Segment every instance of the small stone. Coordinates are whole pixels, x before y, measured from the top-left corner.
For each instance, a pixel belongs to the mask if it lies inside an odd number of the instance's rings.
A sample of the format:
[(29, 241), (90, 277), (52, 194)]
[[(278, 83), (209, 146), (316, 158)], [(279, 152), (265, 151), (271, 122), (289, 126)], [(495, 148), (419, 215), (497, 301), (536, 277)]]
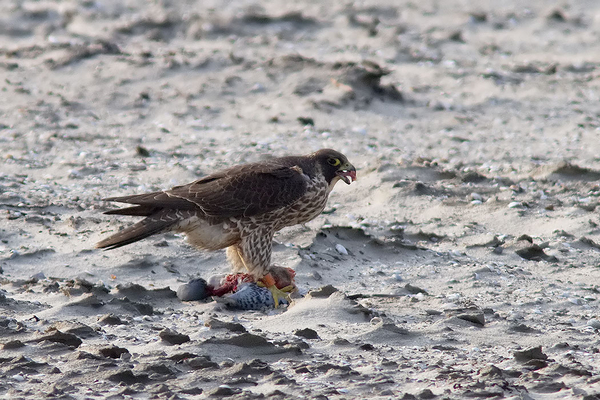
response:
[(214, 369), (218, 369), (220, 367), (217, 363), (210, 360), (210, 357), (206, 356), (200, 356), (192, 358), (183, 360), (184, 365), (196, 370), (210, 368)]
[(331, 343), (334, 345), (341, 346), (347, 346), (351, 344), (347, 339), (341, 338), (334, 338)]
[(311, 290), (307, 295), (307, 297), (312, 298), (326, 298), (333, 294), (339, 290), (331, 285), (327, 285), (315, 290)]
[(471, 199), (477, 201), (482, 202), (483, 200), (482, 196), (479, 193), (473, 192), (470, 195)]
[(528, 326), (524, 324), (520, 323), (521, 324), (516, 324), (512, 325), (509, 327), (509, 331), (521, 333), (539, 333), (539, 331)]
[(108, 347), (100, 349), (99, 351), (102, 356), (109, 358), (117, 359), (121, 357), (122, 354), (125, 354), (130, 352), (125, 348), (114, 346), (110, 346), (112, 347)]
[(526, 362), (532, 360), (547, 360), (548, 356), (542, 352), (542, 346), (532, 348), (521, 351), (516, 351), (512, 354), (516, 360), (520, 362)]
[(139, 145), (136, 148), (136, 154), (141, 157), (148, 157), (150, 156), (150, 152), (144, 147)]
[(77, 347), (82, 344), (82, 340), (75, 335), (74, 334), (64, 333), (60, 331), (56, 330), (48, 335), (43, 336), (35, 340), (36, 342), (47, 341), (64, 344), (68, 346)]
[(159, 337), (164, 341), (170, 344), (179, 345), (190, 341), (190, 337), (187, 335), (178, 333), (169, 329), (165, 329), (159, 333)]
[(348, 255), (348, 251), (347, 250), (344, 246), (340, 244), (336, 244), (335, 247), (336, 251), (340, 254), (344, 255)]
[(412, 284), (406, 284), (404, 288), (409, 292), (409, 293), (414, 294), (422, 293), (426, 295), (428, 294), (427, 291), (419, 287), (411, 285)]
[(205, 394), (209, 397), (227, 397), (232, 396), (236, 394), (241, 393), (242, 389), (238, 388), (233, 388), (226, 385), (221, 385), (221, 386), (211, 389)]
[(315, 124), (313, 118), (307, 117), (303, 117), (301, 116), (297, 118), (297, 120), (302, 126), (311, 125), (309, 126), (314, 126)]
[(207, 283), (203, 278), (198, 278), (180, 286), (177, 290), (177, 297), (182, 301), (192, 301), (201, 300), (207, 298), (209, 295), (207, 288)]
[(306, 329), (295, 330), (294, 335), (308, 339), (320, 339), (319, 335), (318, 334), (315, 330), (308, 328), (304, 328)]
[(233, 366), (230, 371), (227, 372), (231, 375), (239, 375), (243, 376), (254, 375), (270, 375), (273, 371), (266, 362), (264, 362), (258, 359), (254, 359), (249, 363), (239, 363)]
[(119, 317), (113, 314), (105, 314), (100, 318), (98, 322), (103, 325), (117, 325), (126, 324)]
[(425, 389), (421, 391), (417, 396), (418, 399), (425, 399), (423, 400), (432, 399), (436, 397), (436, 395), (429, 389)]
[(552, 255), (546, 254), (542, 248), (538, 244), (533, 244), (533, 245), (525, 247), (516, 251), (519, 256), (527, 260), (538, 261), (557, 262), (558, 258)]
[(40, 280), (42, 280), (46, 278), (45, 274), (43, 272), (39, 272), (33, 275), (29, 278), (31, 281), (36, 282)]
[(12, 340), (3, 344), (2, 348), (5, 350), (8, 350), (17, 349), (25, 346), (25, 344), (19, 340)]
[(115, 382), (121, 382), (127, 384), (146, 383), (149, 379), (148, 374), (141, 374), (135, 375), (131, 370), (127, 369), (128, 370), (123, 370), (116, 373), (111, 374), (106, 378), (110, 381)]
[(600, 321), (597, 319), (593, 318), (589, 320), (588, 319), (587, 325), (595, 329), (600, 329)]
[(468, 321), (472, 323), (480, 326), (484, 326), (485, 324), (485, 317), (483, 312), (481, 311), (476, 311), (474, 312), (463, 313), (458, 315), (457, 314), (457, 318)]
[(263, 337), (249, 333), (242, 333), (242, 334), (224, 339), (220, 338), (210, 338), (204, 343), (227, 344), (239, 347), (248, 348), (254, 348), (264, 346), (273, 346), (273, 344)]
[(212, 317), (207, 321), (206, 321), (204, 325), (212, 329), (226, 329), (232, 332), (242, 333), (247, 332), (246, 328), (242, 325), (238, 323), (228, 322), (222, 321)]
[(494, 365), (489, 365), (479, 371), (479, 375), (483, 377), (492, 378), (501, 378), (503, 377), (502, 370)]
[(522, 203), (520, 202), (519, 202), (516, 201), (512, 202), (508, 204), (508, 208), (515, 208), (522, 207)]

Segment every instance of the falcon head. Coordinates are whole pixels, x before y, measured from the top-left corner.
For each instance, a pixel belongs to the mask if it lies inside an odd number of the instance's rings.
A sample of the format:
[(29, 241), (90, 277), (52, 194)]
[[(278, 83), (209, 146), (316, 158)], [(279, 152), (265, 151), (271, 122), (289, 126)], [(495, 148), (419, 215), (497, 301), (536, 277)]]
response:
[(343, 154), (331, 149), (321, 149), (313, 154), (314, 159), (321, 169), (321, 171), (325, 177), (326, 181), (330, 184), (335, 184), (340, 179), (349, 185), (351, 182), (356, 180), (356, 169)]

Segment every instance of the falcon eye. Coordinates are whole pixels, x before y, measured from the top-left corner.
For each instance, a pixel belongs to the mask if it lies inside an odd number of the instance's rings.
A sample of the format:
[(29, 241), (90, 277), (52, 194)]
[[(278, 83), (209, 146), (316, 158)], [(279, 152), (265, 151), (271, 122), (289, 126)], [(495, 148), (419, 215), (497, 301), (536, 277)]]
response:
[(341, 163), (339, 159), (335, 158), (330, 158), (327, 160), (330, 165), (335, 166), (339, 166)]

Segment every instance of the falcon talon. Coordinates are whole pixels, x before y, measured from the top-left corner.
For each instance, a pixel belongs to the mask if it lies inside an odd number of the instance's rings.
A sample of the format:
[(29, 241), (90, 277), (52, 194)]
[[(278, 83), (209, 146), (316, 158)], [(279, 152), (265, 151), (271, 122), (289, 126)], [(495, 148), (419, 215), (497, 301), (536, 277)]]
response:
[[(96, 248), (113, 249), (133, 243), (156, 234), (170, 232), (185, 233), (189, 242), (199, 249), (212, 251), (227, 248), (227, 256), (235, 271), (247, 271), (255, 282), (271, 274), (274, 270), (270, 267), (273, 236), (278, 231), (285, 227), (306, 223), (317, 217), (325, 208), (329, 194), (339, 180), (349, 184), (356, 180), (356, 169), (343, 154), (331, 149), (322, 149), (309, 155), (281, 157), (255, 163), (239, 165), (209, 175), (186, 185), (178, 186), (168, 190), (143, 194), (108, 198), (103, 200), (130, 204), (130, 207), (108, 211), (104, 214), (146, 217), (140, 221), (97, 243)], [(189, 294), (183, 291), (182, 298), (190, 298)]]

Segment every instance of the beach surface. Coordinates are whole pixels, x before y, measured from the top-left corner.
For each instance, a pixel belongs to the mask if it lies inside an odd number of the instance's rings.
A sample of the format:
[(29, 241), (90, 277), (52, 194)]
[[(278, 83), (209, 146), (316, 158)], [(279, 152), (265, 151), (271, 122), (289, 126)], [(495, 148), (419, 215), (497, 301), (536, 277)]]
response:
[[(367, 399), (599, 399), (600, 395), (600, 2), (594, 1), (420, 1), (389, 0), (345, 2), (293, 1), (83, 1), (3, 1), (0, 10), (0, 397), (8, 399)], [(168, 189), (232, 165), (286, 155), (308, 153), (329, 147), (344, 153), (357, 168), (358, 182), (336, 185), (324, 213), (308, 224), (284, 229), (275, 236), (273, 263), (295, 269), (301, 297), (285, 310), (233, 311), (214, 301), (181, 302), (174, 292), (191, 279), (229, 273), (224, 252), (204, 253), (189, 246), (182, 235), (163, 234), (111, 251), (94, 250), (95, 243), (137, 220), (102, 214), (115, 206), (102, 198)]]

